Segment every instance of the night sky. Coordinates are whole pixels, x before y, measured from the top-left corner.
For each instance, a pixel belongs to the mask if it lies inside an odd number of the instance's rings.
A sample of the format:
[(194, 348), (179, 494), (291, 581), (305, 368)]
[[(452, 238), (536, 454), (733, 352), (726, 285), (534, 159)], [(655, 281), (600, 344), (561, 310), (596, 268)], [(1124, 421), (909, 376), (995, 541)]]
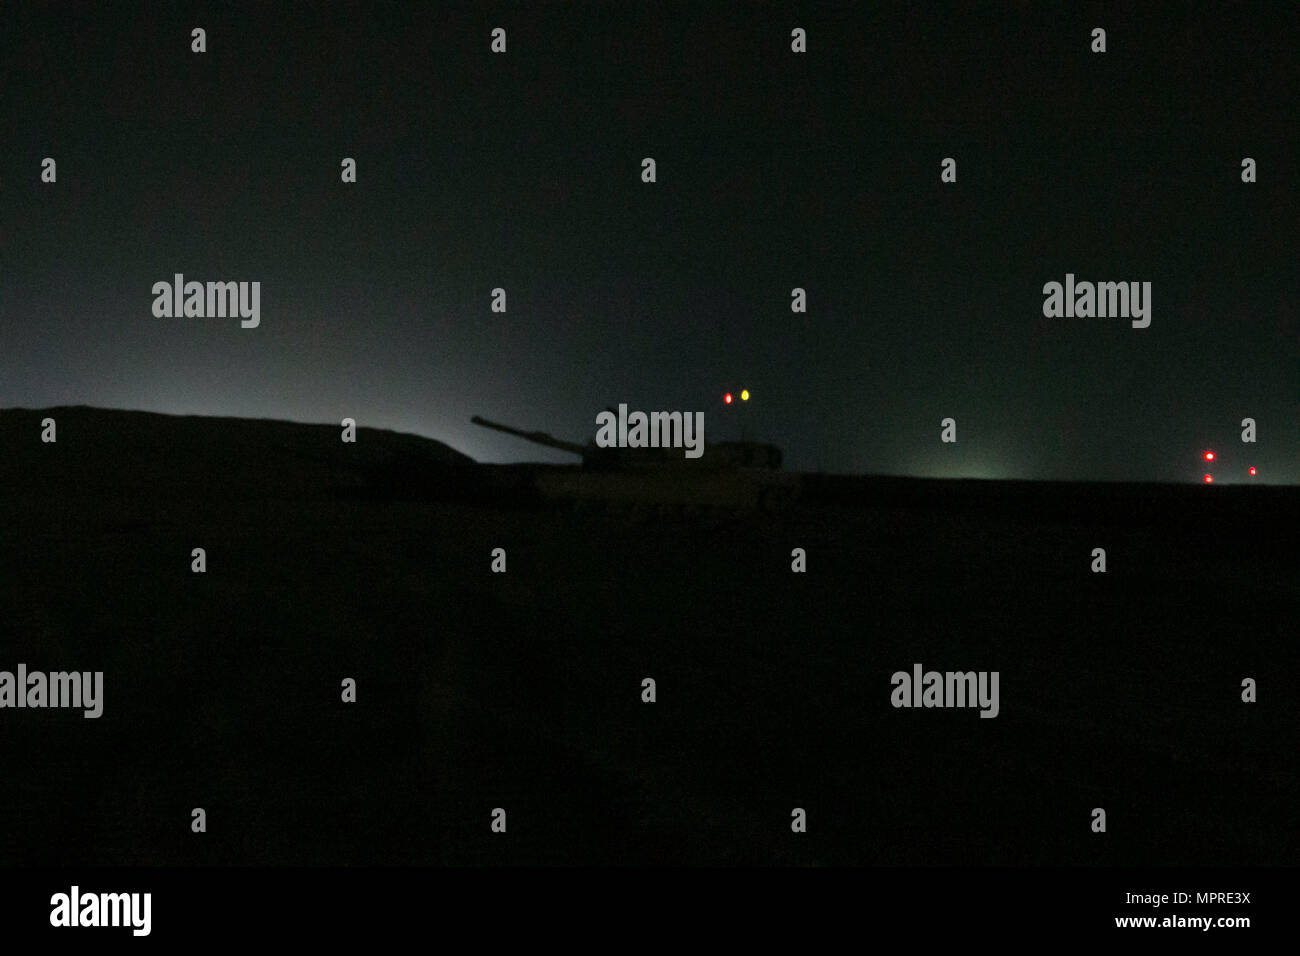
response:
[[(357, 423), (430, 435), (480, 460), (573, 460), (470, 425), (474, 413), (585, 442), (605, 406), (704, 411), (710, 440), (747, 436), (780, 445), (789, 468), (941, 476), (1198, 481), (1203, 447), (1219, 451), (1226, 483), (1256, 464), (1262, 482), (1300, 482), (1300, 167), (1300, 4), (992, 4), (949, 10), (939, 4), (310, 4), (275, 3), (2, 5), (0, 19), (0, 407), (82, 404), (166, 412)], [(1135, 330), (1125, 318), (1044, 318), (1042, 285), (1073, 272), (1079, 280), (1152, 282), (1152, 326)], [(151, 286), (178, 273), (200, 281), (261, 281), (261, 327), (241, 330), (238, 318), (155, 318)], [(940, 419), (957, 419), (958, 444), (940, 444)], [(1259, 444), (1241, 444), (1240, 421), (1256, 418)], [(1092, 27), (1106, 27), (1108, 53), (1090, 52)], [(508, 53), (489, 52), (489, 32), (506, 28)], [(807, 289), (808, 313), (791, 313), (791, 288)], [(342, 157), (357, 159), (357, 184), (340, 182)], [(807, 29), (808, 53), (791, 53), (790, 30)], [(39, 182), (43, 157), (57, 160), (57, 184)], [(508, 313), (490, 312), (490, 291), (506, 288)], [(957, 183), (940, 183), (940, 161), (957, 159)], [(206, 28), (208, 53), (190, 52), (194, 26)], [(721, 394), (744, 388), (754, 400), (727, 408)], [(1258, 161), (1258, 182), (1240, 181), (1245, 156)], [(640, 182), (645, 156), (657, 160), (657, 183)]]

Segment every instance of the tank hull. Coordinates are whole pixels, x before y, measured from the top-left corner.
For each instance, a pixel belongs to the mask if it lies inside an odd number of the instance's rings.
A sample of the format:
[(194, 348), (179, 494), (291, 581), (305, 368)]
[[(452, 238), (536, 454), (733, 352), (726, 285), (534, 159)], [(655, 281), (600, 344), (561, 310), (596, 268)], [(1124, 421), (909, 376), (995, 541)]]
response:
[(799, 498), (800, 483), (798, 474), (757, 469), (701, 470), (678, 469), (670, 473), (659, 471), (601, 471), (579, 468), (549, 470), (538, 473), (533, 482), (542, 500), (629, 507), (643, 506), (654, 509), (701, 509), (731, 511), (775, 510)]

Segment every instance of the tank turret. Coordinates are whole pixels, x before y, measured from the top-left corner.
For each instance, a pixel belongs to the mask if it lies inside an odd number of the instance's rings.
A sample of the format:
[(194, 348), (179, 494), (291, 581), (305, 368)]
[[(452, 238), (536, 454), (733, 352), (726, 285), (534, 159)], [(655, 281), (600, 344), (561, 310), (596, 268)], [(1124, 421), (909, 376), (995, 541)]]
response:
[(582, 466), (538, 465), (505, 466), (516, 483), (521, 479), (544, 499), (572, 502), (576, 508), (591, 502), (609, 507), (648, 508), (661, 512), (698, 509), (731, 511), (758, 508), (777, 510), (798, 497), (802, 477), (781, 472), (782, 453), (775, 445), (748, 441), (705, 443), (703, 456), (687, 458), (680, 447), (601, 447), (593, 440), (584, 445), (558, 439), (545, 432), (528, 431), (474, 416), (472, 423), (508, 434), (536, 444), (581, 456)]

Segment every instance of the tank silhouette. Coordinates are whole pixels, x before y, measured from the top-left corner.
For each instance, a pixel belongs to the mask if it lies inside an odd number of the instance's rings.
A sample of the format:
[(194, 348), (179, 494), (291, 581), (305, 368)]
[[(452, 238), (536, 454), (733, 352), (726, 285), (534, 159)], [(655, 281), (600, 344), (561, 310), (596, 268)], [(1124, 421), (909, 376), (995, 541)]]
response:
[(545, 432), (525, 430), (474, 416), (471, 423), (518, 437), (535, 444), (581, 456), (581, 466), (529, 466), (528, 480), (543, 499), (610, 505), (645, 506), (662, 512), (680, 509), (775, 510), (798, 498), (800, 476), (780, 471), (783, 455), (777, 446), (756, 442), (706, 442), (700, 458), (687, 458), (682, 447), (653, 448), (601, 447), (592, 440), (583, 444), (558, 439)]

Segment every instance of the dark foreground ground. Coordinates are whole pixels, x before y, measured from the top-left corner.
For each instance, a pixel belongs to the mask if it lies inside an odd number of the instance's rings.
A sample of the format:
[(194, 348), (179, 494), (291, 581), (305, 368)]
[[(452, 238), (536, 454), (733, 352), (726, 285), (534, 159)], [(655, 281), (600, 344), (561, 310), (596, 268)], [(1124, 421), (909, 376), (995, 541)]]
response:
[[(571, 511), (489, 493), (484, 475), (435, 443), (364, 431), (356, 447), (340, 443), (337, 428), (68, 410), (0, 412), (0, 669), (104, 670), (104, 717), (90, 721), (71, 711), (0, 710), (0, 864), (672, 863), (891, 864), (1294, 864), (1300, 861), (1296, 626), (1300, 618), (1300, 497), (1295, 489), (811, 480), (806, 501), (777, 516), (641, 516)], [(917, 662), (936, 670), (999, 670), (1001, 711), (892, 709), (890, 675)], [(38, 421), (48, 413), (59, 419), (58, 445), (40, 445)], [(191, 548), (207, 549), (207, 574), (190, 573)], [(1108, 573), (1090, 573), (1091, 548), (1106, 548)], [(207, 810), (208, 833), (190, 832), (191, 808)], [(492, 808), (507, 809), (507, 834), (489, 831)], [(342, 678), (357, 679), (358, 703), (340, 702)], [(1258, 703), (1240, 701), (1242, 678), (1258, 680)], [(507, 549), (507, 574), (489, 572), (494, 547)], [(790, 573), (793, 547), (807, 550), (807, 574)], [(808, 833), (790, 832), (793, 807), (807, 810)], [(1092, 808), (1106, 808), (1107, 833), (1090, 832)], [(658, 702), (641, 703), (642, 678), (657, 680)]]

